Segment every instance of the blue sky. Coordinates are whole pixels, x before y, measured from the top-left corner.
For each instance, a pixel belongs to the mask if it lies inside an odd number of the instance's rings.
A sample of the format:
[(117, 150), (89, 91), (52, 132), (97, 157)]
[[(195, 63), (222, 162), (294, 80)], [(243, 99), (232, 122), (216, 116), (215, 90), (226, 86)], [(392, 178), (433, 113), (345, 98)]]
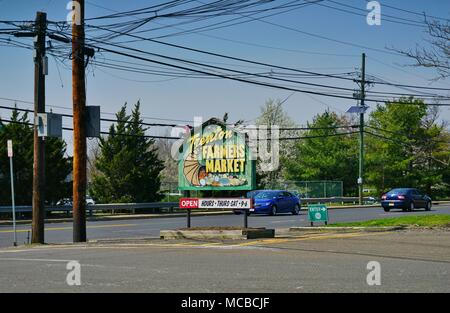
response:
[[(197, 34), (190, 34), (161, 39), (168, 42), (258, 61), (324, 73), (341, 73), (359, 70), (362, 51), (367, 54), (367, 73), (397, 83), (449, 88), (449, 81), (429, 82), (436, 74), (433, 70), (409, 67), (411, 60), (391, 54), (355, 47), (313, 37), (262, 22), (254, 20), (247, 23)], [(141, 99), (143, 115), (147, 117), (181, 120), (192, 120), (194, 116), (220, 117), (227, 111), (231, 120), (243, 119), (252, 122), (260, 112), (260, 107), (268, 98), (285, 99), (292, 92), (219, 79), (203, 79), (181, 78), (168, 81), (166, 77), (126, 73), (110, 69), (94, 67), (89, 67), (87, 82), (87, 103), (93, 105), (101, 105), (102, 112), (116, 112), (124, 102), (132, 104)], [(422, 28), (391, 23), (383, 20), (383, 14), (421, 21), (422, 17), (382, 7), (386, 4), (412, 11), (421, 12), (450, 19), (450, 2), (446, 0), (388, 0), (381, 1), (382, 26), (368, 26), (364, 16), (357, 16), (315, 5), (305, 7), (265, 19), (270, 22), (338, 40), (379, 49), (390, 47), (402, 49), (413, 48), (417, 45), (427, 46), (426, 36)], [(14, 47), (0, 46), (0, 97), (33, 101), (33, 65), (31, 51)], [(67, 19), (66, 0), (0, 0), (0, 20), (33, 20), (37, 10), (47, 11), (49, 20), (57, 21)], [(339, 99), (295, 93), (284, 104), (285, 109), (296, 123), (304, 124), (316, 114), (328, 108), (341, 113), (356, 102), (352, 100)], [(50, 57), (50, 67), (46, 82), (47, 105), (71, 108), (71, 70), (58, 64)], [(120, 11), (136, 9), (164, 1), (121, 1), (89, 0), (86, 5), (86, 17), (94, 17)], [(203, 62), (213, 62), (230, 64), (235, 62), (165, 47), (152, 43), (138, 43), (131, 46), (148, 51)], [(305, 79), (311, 82), (356, 88), (355, 83), (343, 84), (331, 79)], [(365, 10), (366, 0), (336, 0)], [(154, 26), (172, 23), (173, 19), (156, 19)], [(443, 107), (441, 114), (442, 119), (450, 120), (450, 110)], [(247, 45), (229, 40), (239, 41), (273, 47), (269, 48)], [(383, 91), (401, 91), (375, 86), (372, 90)], [(102, 52), (96, 58), (118, 58)], [(148, 133), (161, 134), (165, 130), (155, 128)], [(0, 100), (0, 105), (11, 105), (10, 101)], [(18, 103), (19, 107), (32, 108), (29, 104)], [(71, 134), (65, 132), (65, 137), (70, 144)], [(67, 113), (71, 111), (53, 108), (54, 111)], [(249, 71), (261, 70), (254, 68), (240, 68)], [(65, 125), (70, 126), (72, 120), (64, 120)], [(2, 116), (7, 116), (7, 112), (0, 110)], [(209, 20), (207, 24), (222, 20)], [(107, 129), (109, 124), (103, 124), (102, 128)], [(209, 36), (217, 36), (228, 40), (214, 38)], [(152, 36), (163, 34), (152, 32)]]

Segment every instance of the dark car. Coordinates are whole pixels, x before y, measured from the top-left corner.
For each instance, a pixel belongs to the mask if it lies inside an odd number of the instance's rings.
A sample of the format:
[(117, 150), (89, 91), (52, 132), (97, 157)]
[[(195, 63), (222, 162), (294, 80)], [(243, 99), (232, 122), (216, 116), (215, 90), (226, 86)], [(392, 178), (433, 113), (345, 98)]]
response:
[(427, 195), (420, 192), (414, 188), (396, 188), (384, 194), (381, 198), (382, 199), (381, 204), (384, 209), (384, 211), (388, 212), (392, 209), (397, 208), (401, 209), (404, 211), (411, 211), (417, 208), (423, 208), (428, 211), (432, 210), (431, 209), (432, 203), (432, 199)]
[[(300, 198), (296, 195), (288, 191), (282, 190), (259, 190), (248, 193), (248, 197), (253, 199), (253, 208), (251, 211), (252, 214), (264, 214), (275, 215), (278, 213), (291, 213), (295, 215), (299, 214), (301, 207), (301, 202)], [(235, 211), (236, 214), (241, 212)]]

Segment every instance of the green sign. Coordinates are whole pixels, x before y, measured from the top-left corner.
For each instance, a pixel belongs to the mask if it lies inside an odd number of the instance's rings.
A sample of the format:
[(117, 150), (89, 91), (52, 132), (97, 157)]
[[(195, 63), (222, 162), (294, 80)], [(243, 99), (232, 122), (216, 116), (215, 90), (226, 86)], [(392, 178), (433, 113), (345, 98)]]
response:
[(240, 132), (216, 119), (210, 119), (197, 129), (191, 131), (180, 148), (180, 156), (178, 166), (179, 190), (254, 190), (256, 185), (255, 176), (255, 163), (250, 156), (250, 151), (246, 134)]
[(327, 205), (318, 204), (316, 205), (309, 205), (308, 208), (308, 213), (309, 219), (311, 223), (316, 222), (323, 222), (327, 223), (328, 221), (328, 210), (326, 206)]

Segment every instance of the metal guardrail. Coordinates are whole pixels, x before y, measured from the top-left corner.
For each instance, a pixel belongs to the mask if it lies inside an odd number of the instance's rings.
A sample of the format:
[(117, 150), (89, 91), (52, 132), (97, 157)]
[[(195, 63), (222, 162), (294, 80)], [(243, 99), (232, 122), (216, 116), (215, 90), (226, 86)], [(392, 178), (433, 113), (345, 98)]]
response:
[[(172, 209), (180, 207), (178, 202), (154, 202), (152, 203), (130, 203), (108, 204), (103, 204), (87, 205), (86, 207), (87, 211), (93, 212), (96, 211), (104, 211), (127, 210), (152, 209), (167, 208)], [(46, 206), (46, 212), (66, 212), (70, 213), (73, 209), (71, 205), (65, 205), (61, 206)], [(16, 206), (15, 209), (17, 213), (24, 213), (32, 211), (32, 206)], [(0, 213), (11, 213), (13, 207), (9, 206), (0, 206)]]
[[(86, 205), (87, 212), (91, 214), (96, 211), (110, 211), (112, 212), (122, 210), (126, 210), (134, 212), (135, 210), (154, 209), (168, 209), (171, 211), (175, 209), (179, 209), (179, 202), (154, 202), (150, 203), (129, 203), (107, 204)], [(301, 198), (302, 206), (311, 203), (353, 203), (357, 204), (359, 199), (358, 197), (331, 197), (327, 198)], [(72, 213), (72, 206), (68, 205), (62, 206), (46, 206), (46, 212), (61, 212)], [(17, 213), (28, 213), (32, 211), (32, 206), (16, 206), (15, 208)], [(0, 206), (0, 214), (7, 214), (12, 212), (12, 206)], [(374, 199), (370, 197), (364, 197), (365, 203), (374, 202)], [(379, 201), (379, 199), (375, 199), (375, 203)]]
[[(301, 198), (303, 204), (304, 203), (354, 203), (358, 203), (359, 199), (359, 197), (329, 197), (325, 198)], [(372, 197), (364, 197), (363, 200), (365, 202), (375, 202), (379, 201), (379, 199), (375, 199)]]
[[(103, 204), (87, 205), (86, 210), (91, 213), (97, 211), (110, 211), (127, 210), (131, 211), (147, 209), (163, 209), (161, 208), (175, 209), (179, 208), (179, 202), (153, 202), (151, 203), (129, 203), (107, 204)], [(310, 203), (341, 203), (358, 202), (358, 197), (330, 197), (328, 198), (301, 198), (303, 204)], [(68, 205), (61, 206), (46, 206), (46, 212), (65, 212), (69, 213), (72, 212), (72, 206)], [(32, 211), (32, 206), (16, 206), (16, 213), (26, 213)], [(0, 206), (0, 213), (11, 213), (13, 207), (9, 206)], [(374, 200), (369, 198), (364, 198), (365, 201)]]

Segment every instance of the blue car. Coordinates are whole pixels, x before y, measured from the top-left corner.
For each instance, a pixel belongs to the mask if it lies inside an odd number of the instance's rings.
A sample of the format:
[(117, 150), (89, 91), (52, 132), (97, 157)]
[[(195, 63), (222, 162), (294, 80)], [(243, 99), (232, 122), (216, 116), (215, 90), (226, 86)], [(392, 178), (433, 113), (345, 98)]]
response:
[(280, 190), (259, 190), (251, 192), (248, 196), (252, 198), (253, 200), (254, 207), (251, 213), (258, 214), (264, 214), (275, 215), (278, 213), (291, 213), (297, 216), (300, 212), (301, 206), (301, 202), (300, 198), (296, 195), (288, 191)]
[(414, 188), (396, 188), (398, 189), (393, 189), (382, 196), (381, 199), (382, 199), (381, 204), (385, 212), (389, 212), (391, 209), (398, 208), (402, 209), (404, 211), (411, 211), (417, 208), (423, 208), (427, 211), (431, 211), (432, 200), (429, 196), (424, 194), (420, 192)]

